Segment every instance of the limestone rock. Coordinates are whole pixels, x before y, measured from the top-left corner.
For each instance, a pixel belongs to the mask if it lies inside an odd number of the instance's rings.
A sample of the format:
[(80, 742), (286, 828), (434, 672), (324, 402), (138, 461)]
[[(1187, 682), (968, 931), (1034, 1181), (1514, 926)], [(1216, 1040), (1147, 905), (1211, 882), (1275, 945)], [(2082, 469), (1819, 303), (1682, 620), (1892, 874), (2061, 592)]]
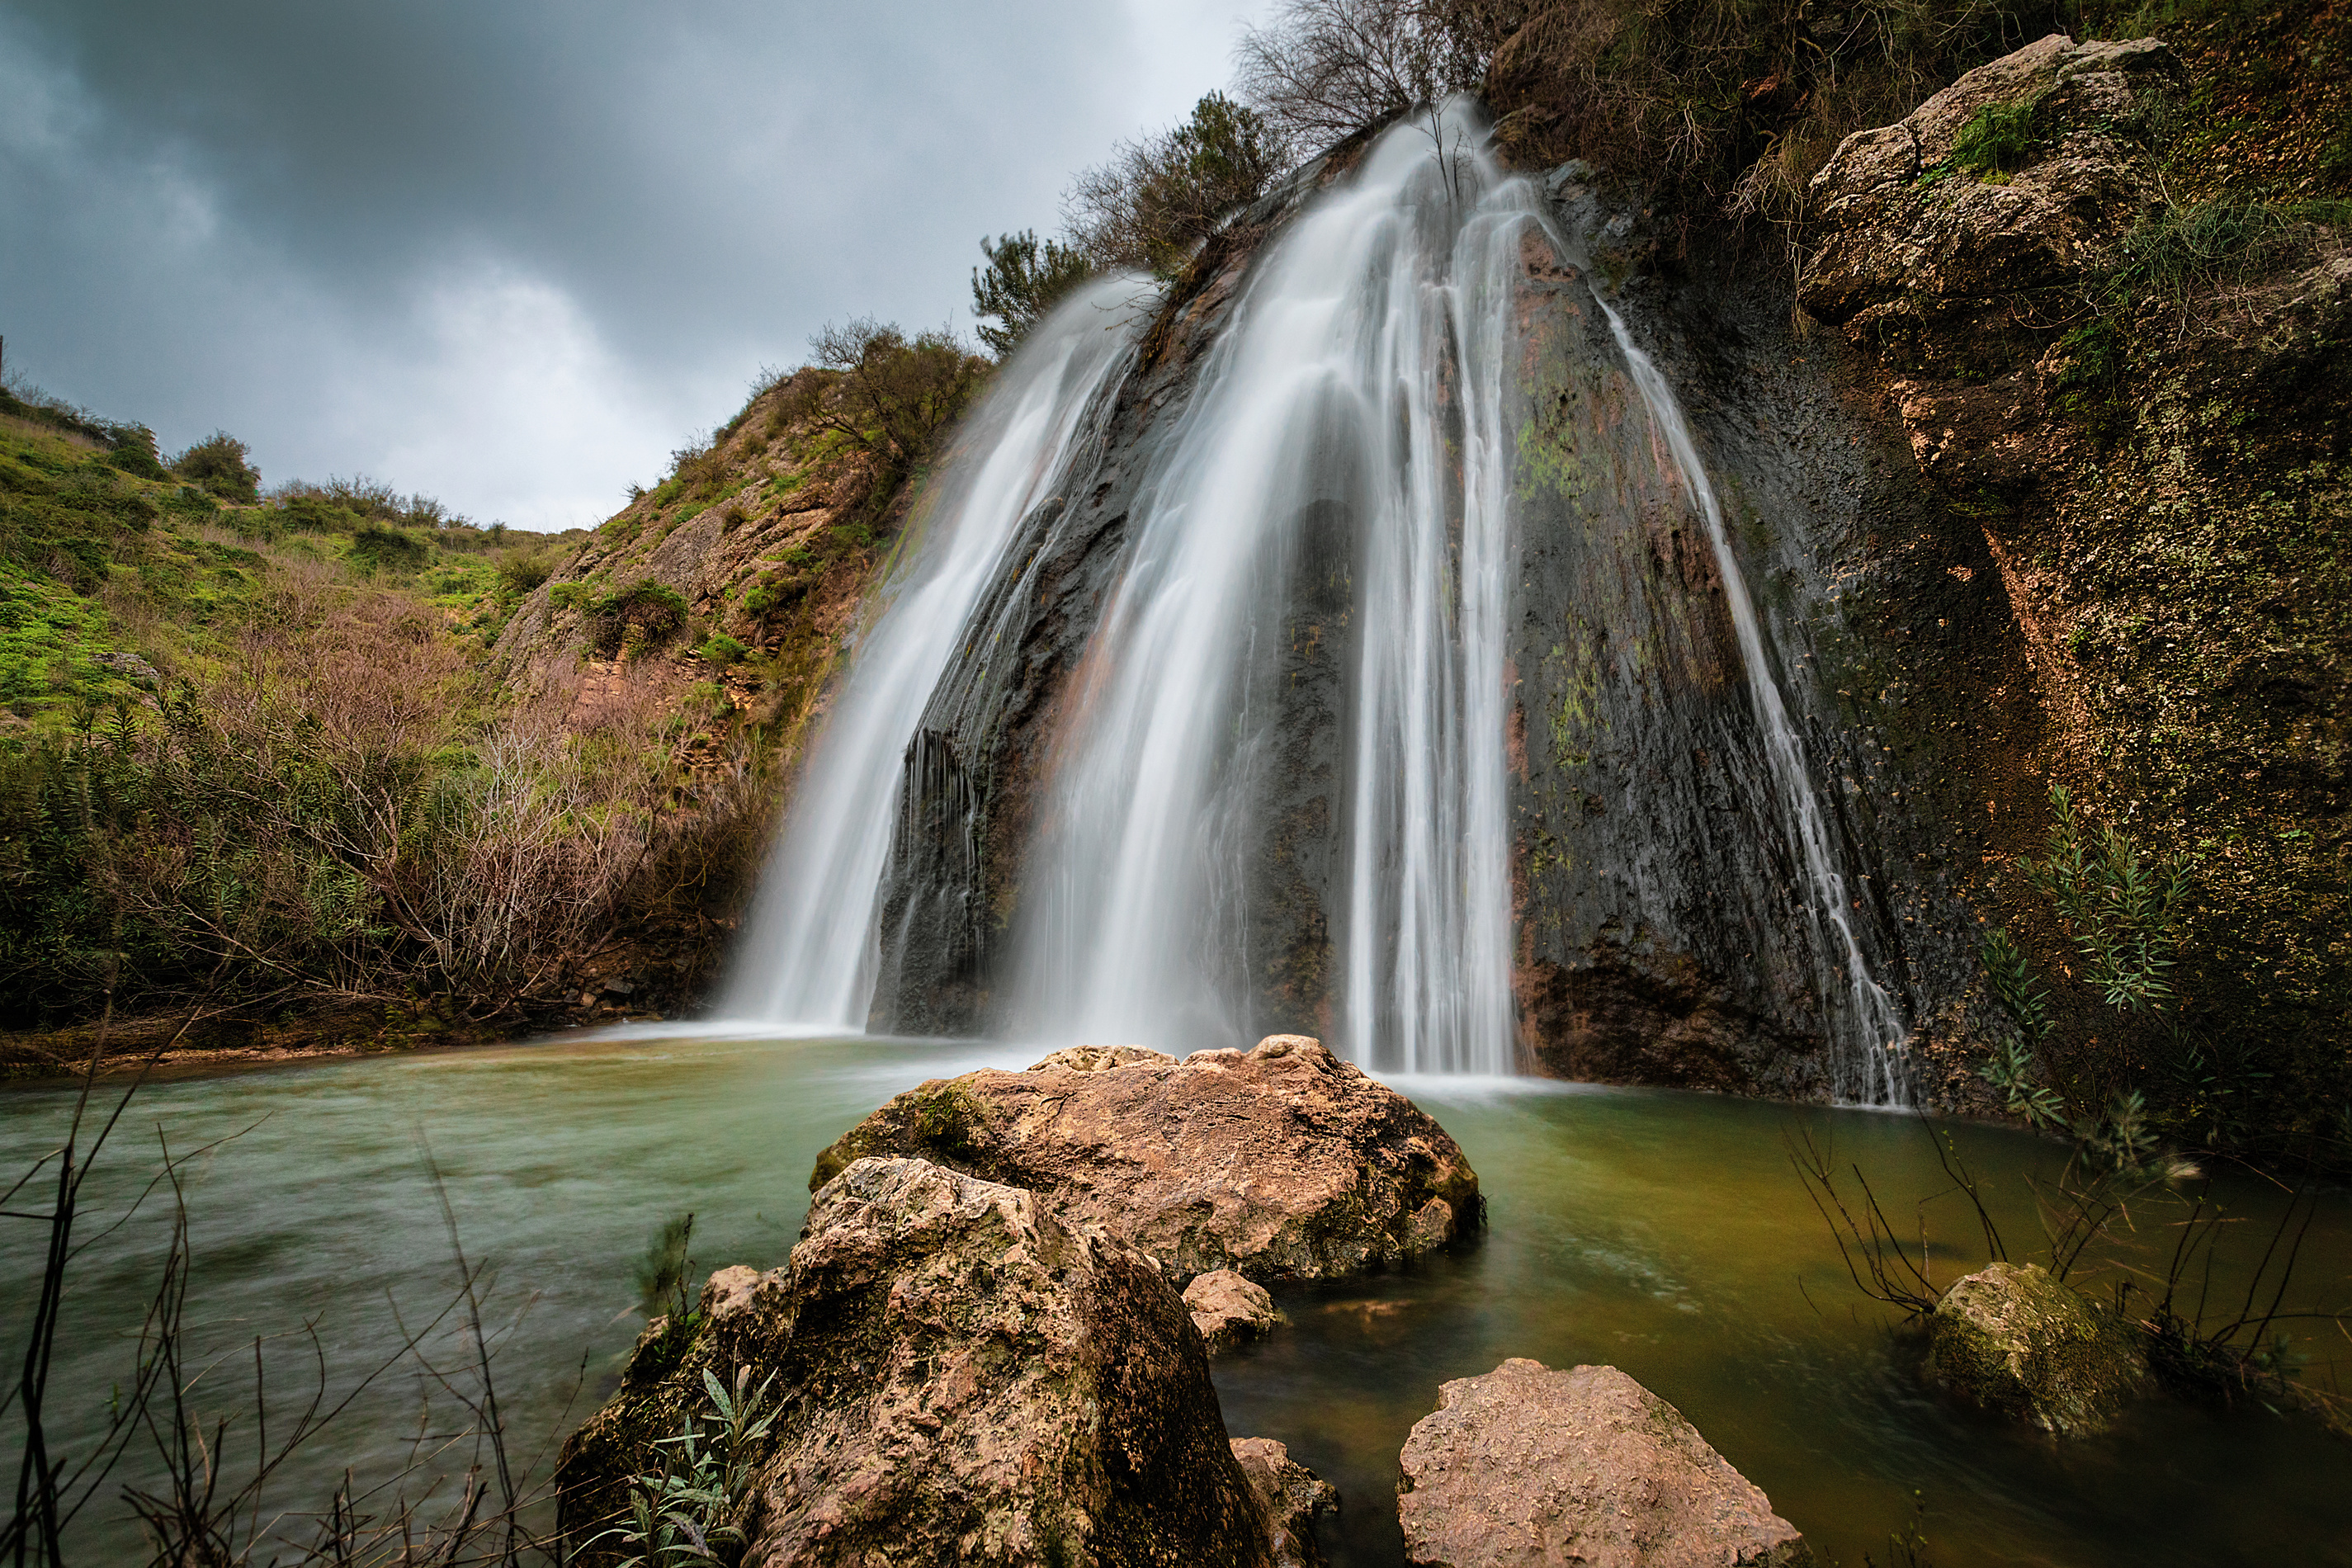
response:
[(1941, 1299), (1931, 1319), (1930, 1373), (1938, 1384), (1963, 1398), (2065, 1436), (2101, 1430), (2147, 1375), (2145, 1354), (2130, 1327), (2033, 1265), (1994, 1264), (1957, 1282)]
[(1276, 1568), (1322, 1568), (1324, 1562), (1314, 1531), (1315, 1517), (1339, 1508), (1338, 1489), (1290, 1458), (1285, 1444), (1266, 1438), (1233, 1439), (1231, 1449), (1268, 1519), (1271, 1554)]
[[(1999, 367), (2028, 358), (2029, 331), (2010, 343), (1994, 306), (2027, 291), (2076, 284), (2109, 262), (2132, 222), (2163, 198), (2144, 113), (2151, 92), (2178, 77), (2178, 61), (2158, 39), (2081, 43), (2055, 34), (1964, 75), (1898, 124), (1849, 135), (1811, 184), (1807, 198), (1826, 236), (1804, 268), (1798, 292), (1803, 310), (1899, 364), (1980, 387)], [(1979, 452), (1986, 439), (1966, 437), (1968, 426), (2020, 430), (2041, 416), (2037, 384), (1988, 387), (1964, 409), (1939, 410), (1927, 425), (1947, 430), (1919, 458), (1931, 474), (1940, 452)], [(2001, 167), (1963, 168), (1954, 151), (1972, 120), (1989, 109), (2024, 116)], [(2000, 468), (1948, 476), (1958, 487), (2024, 480), (2030, 465), (2015, 475)], [(1923, 421), (1906, 409), (1917, 446)]]
[(1284, 1321), (1266, 1289), (1228, 1268), (1199, 1275), (1183, 1291), (1183, 1301), (1212, 1355), (1271, 1331)]
[(651, 1462), (651, 1445), (703, 1405), (701, 1373), (750, 1366), (753, 1382), (774, 1377), (776, 1422), (756, 1467), (745, 1563), (768, 1567), (906, 1563), (1143, 1568), (1148, 1564), (1269, 1564), (1265, 1512), (1227, 1442), (1202, 1349), (1179, 1299), (1147, 1258), (1112, 1240), (1067, 1228), (1034, 1194), (909, 1159), (865, 1159), (851, 1164), (818, 1193), (790, 1262), (746, 1285), (740, 1270), (722, 1271), (705, 1290), (696, 1338), (675, 1369), (649, 1387), (625, 1386), (567, 1443), (559, 1471), (564, 1527), (578, 1542), (624, 1505), (626, 1479)]
[(820, 1154), (811, 1184), (820, 1184), (861, 1156), (913, 1155), (1035, 1193), (1066, 1224), (1115, 1236), (1152, 1257), (1178, 1285), (1223, 1268), (1258, 1280), (1340, 1277), (1440, 1248), (1483, 1222), (1476, 1175), (1452, 1138), (1410, 1101), (1306, 1037), (1271, 1036), (1251, 1050), (1198, 1051), (1180, 1063), (1157, 1052), (1056, 1053), (1024, 1072), (984, 1070), (925, 1084), (891, 1100)]
[(1589, 1365), (1558, 1372), (1531, 1360), (1511, 1359), (1488, 1374), (1445, 1383), (1436, 1410), (1415, 1424), (1402, 1452), (1400, 1510), (1408, 1562), (1438, 1568), (1536, 1568), (1573, 1563), (1591, 1568), (1794, 1568), (1815, 1561), (1796, 1528), (1773, 1513), (1769, 1499), (1711, 1447), (1679, 1413), (1615, 1367)]

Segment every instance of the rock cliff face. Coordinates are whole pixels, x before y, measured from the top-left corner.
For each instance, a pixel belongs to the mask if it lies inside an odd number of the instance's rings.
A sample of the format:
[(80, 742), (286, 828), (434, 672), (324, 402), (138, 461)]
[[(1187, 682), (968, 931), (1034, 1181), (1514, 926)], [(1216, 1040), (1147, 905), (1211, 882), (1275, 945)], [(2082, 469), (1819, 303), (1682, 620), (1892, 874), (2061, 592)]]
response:
[(820, 1155), (811, 1184), (821, 1185), (856, 1159), (880, 1154), (918, 1156), (1034, 1192), (1066, 1224), (1105, 1231), (1152, 1257), (1178, 1287), (1223, 1268), (1257, 1280), (1338, 1277), (1435, 1251), (1484, 1223), (1476, 1176), (1450, 1136), (1415, 1105), (1308, 1038), (1274, 1036), (1250, 1050), (1198, 1051), (1183, 1061), (1138, 1048), (1059, 1052), (1025, 1072), (981, 1071), (925, 1085), (891, 1100)]
[[(2194, 149), (2211, 139), (2196, 116), (2213, 88), (2158, 39), (2083, 43), (2053, 36), (1968, 74), (1898, 124), (1850, 136), (1811, 186), (1817, 237), (1797, 288), (1801, 309), (1843, 336), (1954, 521), (1980, 536), (2011, 718), (2007, 738), (1971, 748), (1995, 833), (1969, 891), (1977, 909), (2014, 933), (2052, 982), (2061, 1022), (2052, 1071), (2071, 1093), (2097, 1101), (2126, 1078), (2126, 1058), (2172, 1068), (2198, 1087), (2174, 1111), (2186, 1135), (2230, 1140), (2258, 1125), (2292, 1129), (2346, 1099), (2346, 791), (2352, 690), (2352, 498), (2344, 475), (2352, 384), (2352, 264), (2336, 232), (2270, 187), (2234, 188)], [(2095, 824), (2122, 826), (2155, 866), (2169, 856), (2189, 880), (2175, 985), (2179, 1029), (2117, 1015), (2066, 976), (2081, 963), (2078, 938), (2010, 867), (2050, 819), (2035, 791), (2067, 784)], [(1965, 729), (1972, 715), (1946, 701), (1926, 712)]]

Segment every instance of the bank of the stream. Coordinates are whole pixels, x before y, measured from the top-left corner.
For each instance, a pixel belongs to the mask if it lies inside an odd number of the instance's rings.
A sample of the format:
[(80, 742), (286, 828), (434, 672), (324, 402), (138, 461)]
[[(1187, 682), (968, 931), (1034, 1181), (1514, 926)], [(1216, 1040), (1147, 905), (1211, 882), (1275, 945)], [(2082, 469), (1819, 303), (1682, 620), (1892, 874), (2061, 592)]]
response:
[[(1916, 1120), (1661, 1092), (1422, 1079), (1402, 1085), (1455, 1134), (1481, 1175), (1491, 1210), (1484, 1240), (1412, 1271), (1278, 1295), (1291, 1325), (1216, 1366), (1229, 1430), (1278, 1438), (1341, 1487), (1347, 1504), (1324, 1534), (1334, 1564), (1396, 1563), (1396, 1451), (1444, 1379), (1487, 1371), (1507, 1355), (1617, 1364), (1675, 1404), (1834, 1562), (1880, 1558), (1919, 1494), (1936, 1564), (2352, 1563), (2352, 1500), (2340, 1485), (2347, 1448), (2306, 1418), (2150, 1402), (2108, 1435), (2063, 1447), (1951, 1408), (1925, 1391), (1889, 1314), (1859, 1299), (1787, 1158), (1786, 1138), (1809, 1128), (1867, 1171), (1895, 1215), (1948, 1184)], [(806, 1209), (805, 1175), (819, 1149), (894, 1091), (985, 1062), (1022, 1066), (1035, 1051), (967, 1043), (751, 1039), (646, 1035), (295, 1065), (168, 1079), (143, 1088), (89, 1212), (91, 1237), (151, 1171), (159, 1136), (181, 1152), (230, 1137), (189, 1168), (193, 1338), (223, 1359), (199, 1384), (199, 1407), (233, 1411), (249, 1404), (251, 1340), (317, 1324), (331, 1363), (343, 1379), (452, 1296), (456, 1270), (424, 1160), (437, 1161), (468, 1255), (488, 1264), (499, 1390), (518, 1463), (593, 1408), (636, 1331), (630, 1267), (658, 1221), (692, 1207), (698, 1267), (781, 1260)], [(87, 1428), (125, 1372), (168, 1218), (157, 1205), (78, 1261), (50, 1405)], [(278, 1506), (310, 1507), (349, 1462), (366, 1471), (404, 1463), (427, 1388), (405, 1368), (373, 1390), (283, 1480)], [(2059, 1147), (1993, 1127), (1943, 1125), (1987, 1185), (2011, 1241), (2039, 1237), (2025, 1177), (2057, 1170)], [(2298, 1293), (2339, 1308), (2352, 1291), (2352, 1205), (2330, 1196), (2305, 1246)], [(0, 1155), (20, 1169), (58, 1138), (71, 1099), (58, 1086), (16, 1086), (0, 1096)], [(0, 1314), (24, 1322), (38, 1243), (29, 1225), (0, 1232)], [(1976, 1262), (1974, 1217), (1949, 1197), (1926, 1210), (1940, 1279)], [(110, 1498), (87, 1524), (85, 1561), (134, 1551), (136, 1531)], [(273, 1411), (298, 1397), (302, 1342), (277, 1339)], [(2307, 1340), (2305, 1377), (2326, 1384), (2328, 1350)], [(2263, 1201), (2250, 1185), (2230, 1193), (2252, 1215)]]

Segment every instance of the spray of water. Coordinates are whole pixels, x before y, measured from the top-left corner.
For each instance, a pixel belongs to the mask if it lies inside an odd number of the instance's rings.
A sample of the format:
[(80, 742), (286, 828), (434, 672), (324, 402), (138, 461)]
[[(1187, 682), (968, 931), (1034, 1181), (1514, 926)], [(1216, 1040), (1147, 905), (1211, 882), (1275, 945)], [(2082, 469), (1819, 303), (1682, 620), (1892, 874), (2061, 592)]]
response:
[(954, 655), (973, 606), (1002, 568), (1005, 548), (1024, 517), (1050, 496), (1097, 395), (1130, 356), (1138, 279), (1116, 276), (1082, 289), (1034, 330), (963, 427), (958, 443), (972, 456), (950, 465), (919, 515), (902, 563), (876, 602), (824, 730), (813, 747), (760, 891), (724, 1011), (831, 1034), (864, 1029), (875, 983), (877, 906), (906, 754), (927, 701)]
[(1900, 1106), (1910, 1100), (1903, 1049), (1907, 1033), (1892, 999), (1873, 977), (1851, 921), (1852, 900), (1831, 844), (1826, 820), (1797, 733), (1770, 667), (1760, 625), (1728, 536), (1721, 507), (1671, 387), (1650, 357), (1633, 342), (1618, 313), (1603, 300), (1601, 306), (1653, 421), (1703, 520), (1724, 588), (1783, 821), (1803, 865), (1816, 963), (1822, 967), (1820, 994), (1832, 1016), (1834, 1095), (1843, 1103)]

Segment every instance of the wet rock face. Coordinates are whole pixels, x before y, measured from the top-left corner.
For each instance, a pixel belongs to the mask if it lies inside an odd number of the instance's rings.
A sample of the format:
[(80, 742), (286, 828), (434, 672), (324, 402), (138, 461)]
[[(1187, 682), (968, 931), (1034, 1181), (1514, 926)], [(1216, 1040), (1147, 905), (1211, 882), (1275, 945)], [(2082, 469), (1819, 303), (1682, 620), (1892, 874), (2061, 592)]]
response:
[(1259, 1280), (1341, 1277), (1437, 1249), (1484, 1223), (1476, 1176), (1449, 1134), (1411, 1102), (1307, 1037), (1273, 1036), (1251, 1050), (1202, 1050), (1181, 1061), (1134, 1047), (1087, 1056), (1059, 1052), (1024, 1073), (984, 1070), (928, 1084), (894, 1099), (820, 1155), (811, 1184), (822, 1184), (857, 1159), (880, 1154), (916, 1156), (1031, 1191), (1067, 1226), (1103, 1231), (1149, 1254), (1176, 1284), (1223, 1268)]
[(2103, 1430), (2147, 1377), (2145, 1354), (2130, 1327), (2034, 1266), (1997, 1263), (1956, 1283), (1940, 1300), (1931, 1319), (1930, 1374), (1937, 1384), (1964, 1399), (2062, 1436), (2078, 1436)]
[(700, 1372), (751, 1366), (754, 1384), (773, 1375), (779, 1415), (757, 1469), (745, 1563), (774, 1567), (906, 1563), (1154, 1568), (1196, 1563), (1260, 1568), (1270, 1563), (1266, 1513), (1227, 1441), (1202, 1348), (1179, 1299), (1147, 1258), (1116, 1242), (1067, 1228), (1035, 1196), (912, 1159), (858, 1160), (819, 1191), (788, 1265), (745, 1281), (740, 1269), (713, 1276), (693, 1346), (658, 1380), (637, 1374), (567, 1443), (559, 1475), (566, 1531), (581, 1541), (623, 1503), (626, 1477), (653, 1463), (650, 1446), (701, 1405)]
[(1773, 1513), (1769, 1499), (1713, 1450), (1680, 1414), (1613, 1366), (1554, 1371), (1530, 1360), (1512, 1359), (1486, 1375), (1445, 1383), (1436, 1410), (1415, 1425), (1402, 1452), (1400, 1510), (1408, 1562), (1431, 1568), (1809, 1568), (1815, 1560), (1797, 1530)]
[(1268, 1518), (1270, 1551), (1275, 1568), (1323, 1568), (1325, 1561), (1314, 1531), (1317, 1515), (1339, 1510), (1340, 1500), (1335, 1488), (1290, 1458), (1286, 1446), (1270, 1438), (1233, 1439), (1232, 1451)]
[(1182, 1300), (1212, 1355), (1269, 1331), (1284, 1321), (1265, 1289), (1230, 1269), (1221, 1269), (1200, 1275), (1184, 1289)]

